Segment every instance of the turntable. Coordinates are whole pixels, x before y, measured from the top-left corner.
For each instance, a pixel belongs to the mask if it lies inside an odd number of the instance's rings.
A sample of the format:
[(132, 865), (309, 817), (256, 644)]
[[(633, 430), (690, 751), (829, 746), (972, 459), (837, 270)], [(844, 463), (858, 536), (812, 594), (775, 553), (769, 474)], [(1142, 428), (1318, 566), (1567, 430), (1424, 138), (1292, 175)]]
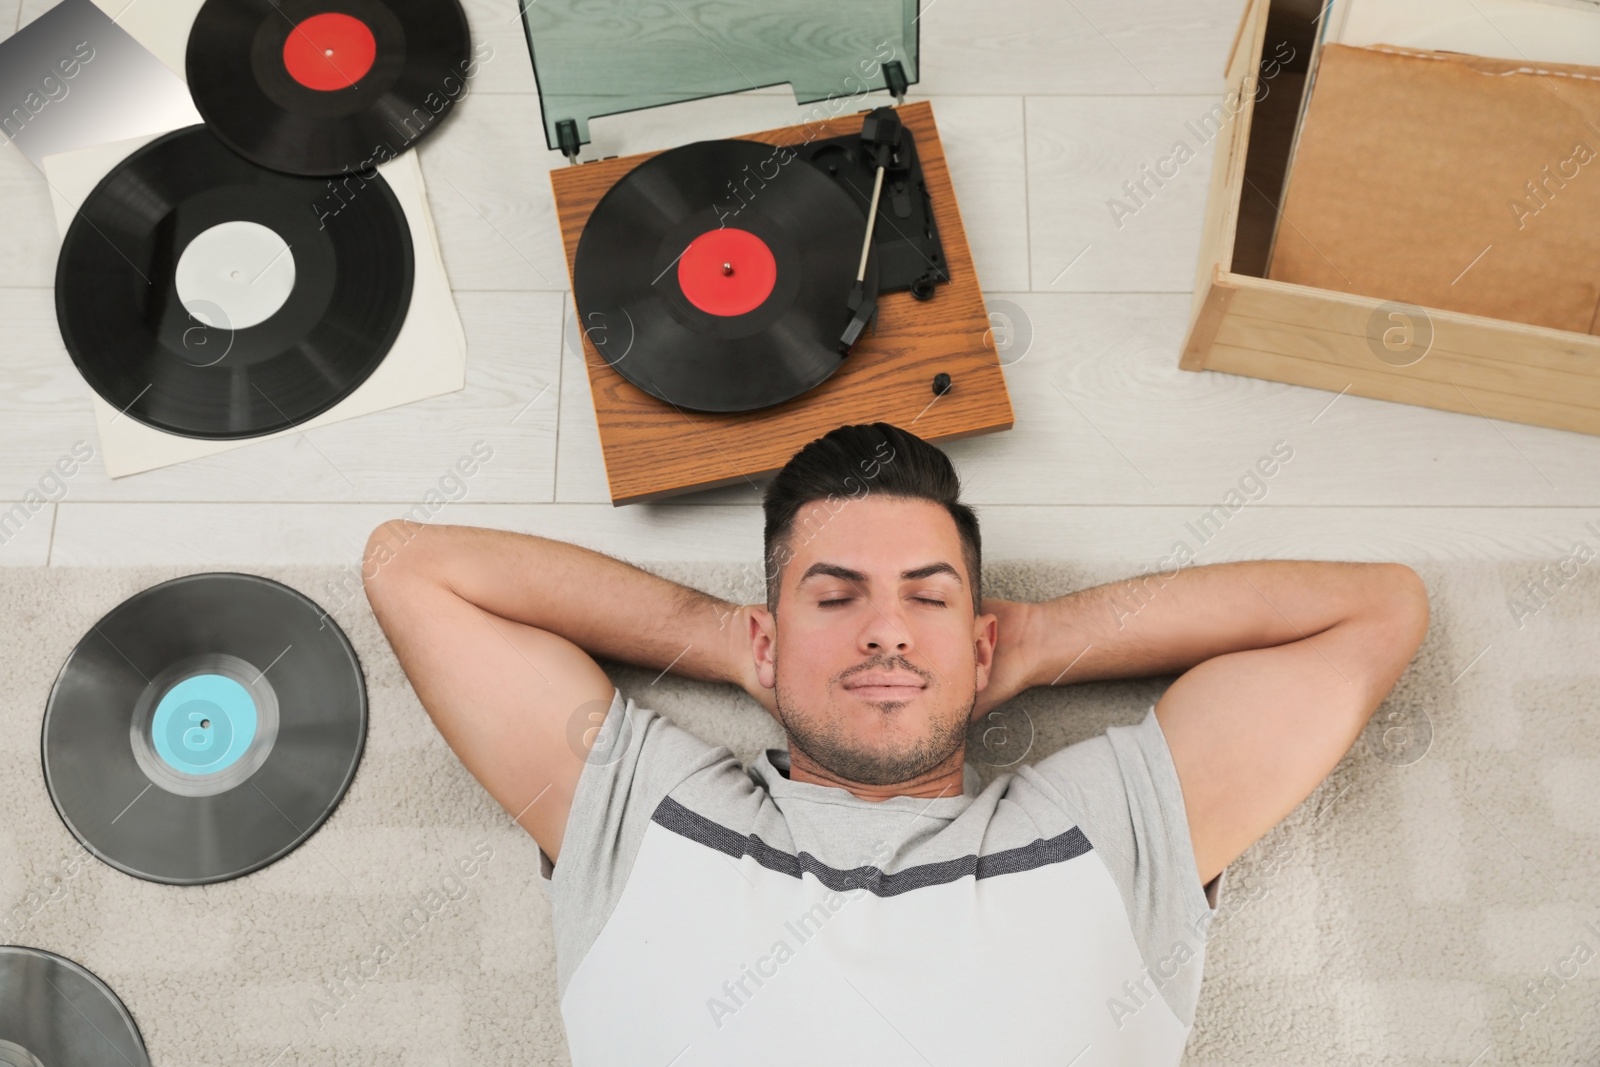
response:
[[(829, 5), (749, 0), (737, 4), (680, 2), (646, 15), (613, 3), (543, 0), (522, 7), (549, 147), (563, 151), (573, 165), (550, 172), (570, 273), (578, 326), (613, 504), (643, 502), (770, 475), (806, 443), (840, 424), (891, 421), (935, 442), (1011, 428), (1013, 415), (930, 104), (903, 102), (918, 75), (917, 0)], [(629, 156), (577, 163), (593, 117), (760, 87), (790, 83), (799, 104), (814, 104), (795, 125)]]

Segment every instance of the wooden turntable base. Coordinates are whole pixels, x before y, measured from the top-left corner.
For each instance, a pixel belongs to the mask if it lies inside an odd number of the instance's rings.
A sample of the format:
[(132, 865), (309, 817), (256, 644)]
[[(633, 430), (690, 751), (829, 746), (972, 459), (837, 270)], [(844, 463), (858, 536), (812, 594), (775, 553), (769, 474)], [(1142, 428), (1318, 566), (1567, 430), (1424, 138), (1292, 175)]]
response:
[[(951, 281), (938, 286), (933, 299), (918, 302), (908, 291), (880, 295), (877, 320), (835, 373), (816, 388), (780, 405), (746, 413), (714, 414), (683, 410), (649, 395), (619, 376), (584, 336), (582, 340), (612, 502), (617, 505), (658, 500), (686, 492), (754, 480), (773, 474), (801, 447), (839, 425), (880, 421), (890, 422), (926, 440), (937, 442), (1012, 428), (1013, 414), (930, 103), (917, 102), (897, 108), (902, 124), (913, 133)], [(657, 152), (653, 151), (551, 170), (551, 179), (571, 276), (578, 240), (595, 205), (618, 180)], [(860, 132), (864, 112), (838, 118), (744, 135), (736, 139), (788, 145)], [(952, 387), (939, 397), (932, 381), (941, 372), (951, 375)]]

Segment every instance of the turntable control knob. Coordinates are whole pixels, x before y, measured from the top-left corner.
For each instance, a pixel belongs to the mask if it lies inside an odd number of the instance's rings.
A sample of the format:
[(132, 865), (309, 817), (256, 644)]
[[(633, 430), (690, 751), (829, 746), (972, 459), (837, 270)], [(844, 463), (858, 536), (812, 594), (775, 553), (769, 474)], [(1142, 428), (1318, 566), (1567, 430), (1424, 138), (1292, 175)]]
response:
[(953, 383), (950, 375), (944, 372), (940, 372), (933, 378), (932, 389), (936, 396), (942, 396), (952, 388)]
[(729, 262), (724, 262), (721, 267), (721, 271), (724, 276), (730, 276), (733, 272), (733, 265)]

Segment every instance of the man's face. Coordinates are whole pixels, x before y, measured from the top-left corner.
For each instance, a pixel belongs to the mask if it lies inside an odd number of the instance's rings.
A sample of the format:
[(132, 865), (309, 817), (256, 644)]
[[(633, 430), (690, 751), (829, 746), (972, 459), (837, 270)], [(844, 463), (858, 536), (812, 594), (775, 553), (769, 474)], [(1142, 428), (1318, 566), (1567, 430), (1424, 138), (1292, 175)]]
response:
[(974, 616), (971, 588), (955, 523), (943, 506), (930, 502), (868, 495), (834, 507), (803, 508), (790, 536), (791, 557), (782, 570), (776, 621), (764, 609), (753, 612), (751, 635), (760, 684), (774, 688), (779, 716), (794, 746), (841, 780), (870, 786), (905, 783), (939, 766), (962, 748), (977, 692), (987, 684), (997, 626), (994, 615)]

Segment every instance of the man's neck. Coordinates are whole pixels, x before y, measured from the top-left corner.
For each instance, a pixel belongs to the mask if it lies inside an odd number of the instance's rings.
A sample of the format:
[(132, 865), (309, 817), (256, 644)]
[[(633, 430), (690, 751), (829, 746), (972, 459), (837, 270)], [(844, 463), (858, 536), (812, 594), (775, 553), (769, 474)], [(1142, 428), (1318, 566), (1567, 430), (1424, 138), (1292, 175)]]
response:
[(859, 783), (840, 778), (814, 762), (791, 743), (788, 747), (790, 756), (788, 778), (793, 781), (843, 788), (859, 799), (878, 802), (895, 797), (914, 797), (932, 799), (962, 795), (964, 791), (964, 751), (959, 750), (937, 767), (909, 781), (887, 785), (874, 785)]

